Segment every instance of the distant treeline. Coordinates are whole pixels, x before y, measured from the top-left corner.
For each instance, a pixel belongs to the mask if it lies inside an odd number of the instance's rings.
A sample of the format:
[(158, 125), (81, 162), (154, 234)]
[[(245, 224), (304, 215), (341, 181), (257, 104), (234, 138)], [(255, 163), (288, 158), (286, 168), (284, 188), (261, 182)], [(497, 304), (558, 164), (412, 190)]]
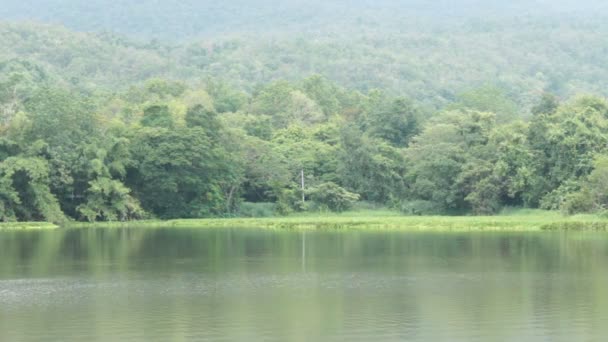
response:
[(366, 93), (374, 89), (380, 89), (394, 96), (404, 96), (434, 112), (458, 100), (462, 94), (480, 87), (494, 87), (500, 89), (507, 99), (517, 105), (511, 109), (521, 115), (529, 115), (530, 109), (545, 91), (566, 100), (583, 92), (608, 96), (608, 65), (605, 61), (608, 50), (608, 19), (591, 17), (573, 17), (525, 18), (506, 20), (471, 20), (434, 29), (428, 25), (415, 25), (406, 20), (401, 26), (387, 27), (380, 25), (348, 26), (312, 32), (273, 31), (260, 33), (254, 30), (243, 33), (223, 34), (183, 42), (151, 40), (139, 41), (108, 33), (77, 33), (60, 27), (28, 23), (0, 23), (0, 75), (18, 71), (28, 75), (28, 82), (59, 84), (81, 93), (122, 90), (153, 78), (181, 80), (196, 88), (209, 79), (222, 80), (235, 88), (251, 94), (258, 88), (279, 79), (297, 82), (314, 74), (323, 75), (340, 86)]

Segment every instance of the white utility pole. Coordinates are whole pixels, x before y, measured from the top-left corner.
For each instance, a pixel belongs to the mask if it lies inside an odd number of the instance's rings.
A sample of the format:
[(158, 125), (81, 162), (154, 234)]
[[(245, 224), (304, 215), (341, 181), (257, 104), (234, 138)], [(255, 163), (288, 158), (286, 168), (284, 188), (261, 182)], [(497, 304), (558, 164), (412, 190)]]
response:
[(302, 168), (301, 173), (301, 182), (302, 198), (302, 202), (305, 203), (305, 184), (304, 175), (304, 171)]

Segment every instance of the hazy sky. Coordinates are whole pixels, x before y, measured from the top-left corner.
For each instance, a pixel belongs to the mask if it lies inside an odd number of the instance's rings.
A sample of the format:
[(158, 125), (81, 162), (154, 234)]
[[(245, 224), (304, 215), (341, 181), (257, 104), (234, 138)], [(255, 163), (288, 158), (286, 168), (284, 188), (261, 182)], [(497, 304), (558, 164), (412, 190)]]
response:
[(87, 31), (111, 31), (131, 35), (151, 37), (179, 38), (223, 32), (302, 29), (311, 30), (355, 24), (373, 26), (385, 25), (398, 26), (417, 20), (434, 25), (453, 24), (471, 18), (492, 20), (524, 16), (531, 17), (608, 14), (608, 0), (401, 0), (294, 0), (284, 1), (262, 0), (90, 0), (3, 0), (0, 9), (0, 19), (23, 20), (33, 20), (64, 25), (72, 29)]

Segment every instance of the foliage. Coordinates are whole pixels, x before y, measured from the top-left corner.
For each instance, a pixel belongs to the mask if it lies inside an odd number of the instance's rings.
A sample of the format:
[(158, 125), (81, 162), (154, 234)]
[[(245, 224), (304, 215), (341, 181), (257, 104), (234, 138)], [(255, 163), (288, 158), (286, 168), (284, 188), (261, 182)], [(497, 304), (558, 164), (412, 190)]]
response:
[(133, 163), (127, 170), (127, 183), (134, 191), (141, 200), (143, 208), (163, 218), (190, 217), (199, 217), (205, 215), (216, 214), (222, 210), (223, 195), (221, 189), (221, 182), (231, 175), (226, 167), (222, 149), (214, 144), (205, 129), (198, 127), (170, 130), (163, 128), (146, 128), (136, 131), (132, 141), (131, 150)]
[(400, 150), (392, 146), (386, 141), (370, 137), (351, 125), (342, 130), (340, 143), (342, 148), (339, 152), (338, 178), (347, 189), (362, 195), (362, 199), (382, 203), (386, 203), (393, 198), (403, 196), (405, 189), (404, 175), (405, 171), (405, 162)]
[[(76, 92), (117, 91), (153, 79), (185, 80), (192, 85), (206, 79), (205, 90), (213, 97), (216, 112), (237, 112), (248, 105), (245, 93), (254, 94), (260, 87), (281, 79), (293, 81), (307, 79), (299, 84), (303, 94), (319, 106), (324, 115), (338, 113), (340, 97), (332, 83), (365, 93), (376, 88), (412, 99), (425, 108), (439, 109), (451, 104), (496, 113), (499, 123), (511, 120), (513, 113), (527, 115), (536, 104), (539, 92), (555, 93), (561, 99), (588, 92), (606, 95), (608, 71), (603, 58), (607, 46), (603, 38), (608, 30), (603, 11), (582, 11), (577, 3), (576, 16), (548, 16), (549, 8), (528, 2), (488, 2), (490, 7), (507, 7), (510, 11), (488, 11), (486, 3), (475, 0), (459, 0), (463, 2), (475, 2), (474, 6), (442, 6), (419, 0), (398, 1), (382, 0), (383, 5), (366, 6), (360, 1), (344, 6), (338, 1), (291, 2), (278, 7), (267, 1), (228, 1), (221, 4), (189, 0), (168, 8), (164, 2), (142, 1), (136, 4), (125, 1), (94, 0), (82, 5), (75, 0), (38, 2), (36, 6), (14, 0), (5, 0), (0, 10), (0, 18), (22, 18), (25, 12), (38, 20), (23, 22), (0, 22), (0, 71), (7, 77), (0, 77), (0, 84), (11, 84), (13, 77), (21, 78), (34, 87), (49, 83), (68, 86)], [(174, 97), (181, 89), (175, 82), (151, 82), (150, 91), (170, 91)], [(20, 85), (3, 94), (16, 99), (23, 98), (30, 89)], [(527, 18), (519, 18), (516, 8), (537, 7), (535, 14), (526, 8)], [(463, 15), (442, 15), (447, 7)], [(13, 101), (5, 104), (7, 112), (14, 113)], [(39, 22), (64, 23), (63, 27), (46, 25)], [(283, 10), (293, 14), (285, 18)], [(65, 15), (76, 10), (83, 13)], [(473, 15), (479, 12), (492, 15)]]
[[(608, 103), (600, 96), (580, 96), (567, 100), (545, 92), (532, 100), (516, 94), (531, 85), (521, 80), (496, 84), (467, 81), (460, 87), (431, 84), (419, 86), (423, 74), (401, 71), (403, 90), (368, 88), (389, 81), (374, 79), (374, 68), (345, 82), (331, 72), (286, 74), (287, 66), (300, 60), (317, 61), (311, 54), (280, 39), (264, 49), (275, 51), (257, 68), (249, 69), (249, 60), (232, 65), (236, 70), (224, 70), (247, 45), (237, 40), (205, 48), (195, 45), (170, 49), (163, 45), (145, 46), (104, 36), (77, 35), (62, 29), (36, 30), (37, 26), (0, 24), (0, 44), (15, 43), (20, 57), (0, 55), (0, 221), (44, 220), (123, 221), (145, 218), (186, 218), (283, 215), (317, 209), (344, 212), (361, 200), (375, 207), (388, 207), (410, 215), (443, 214), (497, 215), (506, 207), (560, 209), (567, 214), (608, 211), (606, 178), (608, 149)], [(313, 50), (321, 44), (323, 58), (318, 65), (322, 71), (327, 63), (352, 71), (336, 61), (347, 48), (338, 53), (326, 41), (300, 41)], [(36, 44), (64, 36), (66, 46), (43, 47)], [(367, 62), (367, 53), (352, 55), (349, 63), (378, 66)], [(377, 37), (364, 44), (377, 44), (379, 50), (390, 49)], [(128, 51), (142, 58), (140, 64), (127, 59)], [(111, 72), (95, 72), (92, 60)], [(283, 50), (297, 49), (298, 54), (280, 56)], [(92, 46), (100, 48), (93, 59)], [(175, 58), (179, 66), (166, 62)]]
[(66, 219), (61, 211), (57, 200), (50, 191), (49, 184), (49, 169), (46, 161), (39, 158), (8, 157), (0, 165), (0, 220), (5, 221), (21, 220), (26, 221), (45, 220), (51, 222), (61, 222)]
[(266, 217), (273, 217), (276, 212), (276, 203), (259, 203), (245, 202), (240, 204), (239, 209), (237, 215), (240, 217), (251, 217), (255, 218)]
[(332, 182), (327, 182), (318, 185), (315, 187), (307, 191), (307, 195), (318, 209), (327, 209), (336, 212), (341, 212), (350, 209), (355, 202), (359, 200), (360, 196), (358, 194), (352, 193)]
[(561, 205), (561, 210), (568, 214), (596, 212), (602, 212), (608, 209), (608, 156), (602, 155), (597, 157), (594, 163), (594, 168), (585, 181), (582, 182), (580, 191), (570, 193), (566, 195)]
[(89, 158), (89, 164), (87, 170), (88, 178), (90, 179), (86, 193), (86, 202), (81, 204), (76, 208), (79, 213), (90, 222), (102, 220), (103, 221), (124, 221), (142, 218), (146, 215), (141, 208), (138, 200), (132, 197), (130, 189), (123, 184), (123, 180), (126, 175), (126, 167), (125, 163), (130, 157), (127, 150), (128, 141), (124, 139), (117, 139), (110, 147), (109, 153), (102, 149), (92, 149), (91, 152), (95, 154)]

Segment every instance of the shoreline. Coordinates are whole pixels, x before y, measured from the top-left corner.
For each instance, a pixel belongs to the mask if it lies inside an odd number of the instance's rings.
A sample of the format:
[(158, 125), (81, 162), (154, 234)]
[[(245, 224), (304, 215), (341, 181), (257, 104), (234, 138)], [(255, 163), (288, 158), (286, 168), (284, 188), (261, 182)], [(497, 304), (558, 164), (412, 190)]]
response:
[(301, 216), (273, 217), (269, 218), (217, 218), (197, 219), (153, 220), (121, 222), (97, 222), (93, 223), (79, 222), (71, 222), (60, 225), (43, 222), (30, 222), (0, 223), (0, 230), (48, 230), (65, 228), (70, 229), (106, 228), (235, 228), (282, 229), (304, 229), (308, 230), (325, 229), (351, 230), (360, 229), (419, 231), (599, 231), (608, 231), (608, 219), (593, 215), (580, 215), (567, 217), (555, 212), (535, 212), (531, 214), (519, 214), (491, 216), (421, 216), (371, 215), (364, 213), (323, 214), (308, 214)]

